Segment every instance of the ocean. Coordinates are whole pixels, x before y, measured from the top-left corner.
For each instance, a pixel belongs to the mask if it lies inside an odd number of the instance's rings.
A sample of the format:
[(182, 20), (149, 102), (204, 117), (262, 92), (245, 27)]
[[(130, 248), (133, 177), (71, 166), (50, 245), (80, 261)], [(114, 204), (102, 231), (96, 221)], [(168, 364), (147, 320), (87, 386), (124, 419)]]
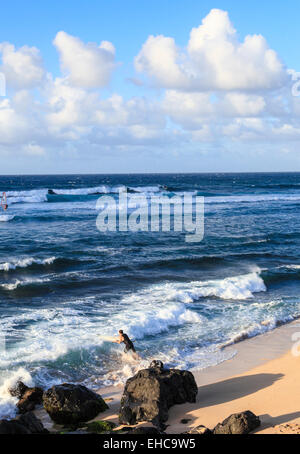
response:
[[(234, 353), (224, 348), (248, 337), (256, 336), (300, 316), (300, 173), (205, 174), (4, 176), (0, 178), (0, 191), (6, 191), (9, 209), (0, 216), (0, 348), (0, 417), (12, 417), (15, 413), (15, 399), (8, 394), (8, 387), (18, 379), (46, 388), (61, 382), (82, 383), (92, 388), (123, 383), (140, 367), (146, 367), (152, 359), (160, 359), (168, 366), (192, 370), (204, 368), (228, 360)], [(105, 194), (117, 199), (120, 188), (146, 196), (161, 195), (168, 197), (185, 193), (205, 197), (205, 233), (200, 243), (186, 243), (184, 232), (112, 232), (100, 232), (96, 226), (98, 198)], [(142, 361), (138, 364), (127, 359), (122, 346), (109, 342), (107, 336), (115, 336), (121, 328), (134, 340)]]

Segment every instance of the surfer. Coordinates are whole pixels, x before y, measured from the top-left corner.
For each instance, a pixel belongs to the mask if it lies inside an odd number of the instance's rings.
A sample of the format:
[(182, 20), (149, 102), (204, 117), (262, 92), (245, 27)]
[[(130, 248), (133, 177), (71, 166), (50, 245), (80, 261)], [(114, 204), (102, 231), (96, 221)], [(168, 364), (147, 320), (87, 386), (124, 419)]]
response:
[(1, 202), (1, 206), (4, 211), (6, 211), (8, 209), (7, 198), (6, 194), (4, 191), (2, 197)]
[(123, 330), (119, 330), (119, 339), (115, 340), (114, 342), (119, 344), (124, 343), (125, 345), (125, 347), (124, 352), (127, 353), (131, 351), (134, 358), (136, 359), (140, 359), (140, 358), (136, 351), (132, 341), (130, 339), (127, 334), (125, 334)]

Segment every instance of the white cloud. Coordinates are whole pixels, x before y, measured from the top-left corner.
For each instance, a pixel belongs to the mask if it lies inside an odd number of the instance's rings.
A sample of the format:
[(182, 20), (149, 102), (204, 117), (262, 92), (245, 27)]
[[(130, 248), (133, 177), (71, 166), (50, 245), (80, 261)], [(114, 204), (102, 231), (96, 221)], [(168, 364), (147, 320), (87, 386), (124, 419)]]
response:
[(135, 59), (135, 66), (138, 72), (143, 72), (155, 80), (160, 85), (164, 87), (180, 87), (186, 85), (186, 76), (182, 71), (177, 62), (179, 51), (176, 46), (173, 38), (166, 37), (159, 35), (158, 37), (150, 36), (144, 44), (139, 54)]
[[(10, 94), (10, 99), (0, 99), (0, 153), (7, 152), (33, 160), (38, 157), (40, 161), (76, 153), (79, 161), (83, 157), (115, 151), (136, 156), (140, 153), (180, 153), (193, 149), (209, 155), (210, 150), (230, 150), (232, 146), (241, 151), (248, 146), (254, 154), (256, 149), (263, 150), (265, 145), (289, 149), (296, 146), (300, 133), (300, 99), (292, 96), (290, 81), (286, 77), (286, 72), (275, 52), (268, 47), (264, 38), (259, 35), (248, 36), (240, 42), (226, 12), (213, 9), (199, 27), (192, 29), (186, 49), (179, 49), (174, 39), (163, 36), (149, 36), (135, 60), (136, 69), (151, 79), (151, 91), (141, 87), (142, 79), (130, 78), (131, 83), (136, 83), (143, 94), (129, 98), (106, 88), (116, 67), (115, 50), (110, 42), (102, 41), (100, 45), (83, 43), (80, 39), (63, 32), (57, 33), (54, 43), (59, 53), (63, 74), (56, 78), (51, 74), (45, 74), (38, 49), (24, 46), (17, 50), (10, 44), (0, 44), (2, 60), (11, 87), (15, 88)], [(154, 83), (160, 90), (152, 90)]]
[(266, 106), (266, 102), (263, 96), (238, 93), (232, 92), (234, 93), (226, 93), (224, 97), (224, 109), (229, 115), (234, 116), (256, 116), (262, 113)]
[(103, 40), (99, 46), (95, 43), (91, 43), (85, 44), (78, 38), (68, 34), (64, 30), (57, 33), (53, 42), (59, 52), (62, 69), (68, 77), (69, 81), (72, 85), (84, 88), (91, 88), (104, 87), (109, 83), (112, 73), (116, 66), (115, 59), (115, 49), (112, 43)]
[(44, 148), (38, 145), (33, 143), (29, 143), (24, 146), (24, 150), (28, 155), (37, 156), (43, 156), (46, 154)]
[(43, 63), (39, 51), (36, 47), (32, 47), (24, 46), (18, 49), (12, 44), (5, 42), (0, 44), (0, 63), (2, 59), (2, 63), (0, 66), (0, 71), (4, 73), (5, 75), (8, 86), (18, 89), (27, 88), (31, 88), (40, 84), (43, 80), (45, 76), (45, 71), (43, 67)]
[(11, 102), (7, 99), (0, 101), (0, 145), (6, 145), (17, 144), (22, 143), (22, 141), (30, 136), (30, 124), (26, 117), (18, 113), (14, 108)]
[(137, 71), (144, 73), (155, 83), (159, 86), (166, 88), (201, 91), (212, 90), (251, 90), (272, 89), (280, 87), (287, 77), (286, 71), (274, 50), (270, 49), (264, 37), (260, 35), (247, 35), (242, 43), (238, 40), (238, 36), (229, 19), (227, 12), (214, 8), (203, 20), (200, 26), (191, 30), (190, 39), (185, 49), (179, 50), (173, 38), (161, 36), (150, 36), (135, 59), (135, 64)]

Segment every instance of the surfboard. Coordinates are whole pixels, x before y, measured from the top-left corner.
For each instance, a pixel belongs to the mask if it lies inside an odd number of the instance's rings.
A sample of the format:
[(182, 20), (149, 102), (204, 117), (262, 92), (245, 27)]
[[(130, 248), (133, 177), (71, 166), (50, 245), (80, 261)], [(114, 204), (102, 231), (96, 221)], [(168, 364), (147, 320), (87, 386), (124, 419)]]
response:
[(102, 335), (98, 335), (99, 338), (104, 341), (111, 342), (115, 342), (117, 339), (117, 337), (111, 336)]

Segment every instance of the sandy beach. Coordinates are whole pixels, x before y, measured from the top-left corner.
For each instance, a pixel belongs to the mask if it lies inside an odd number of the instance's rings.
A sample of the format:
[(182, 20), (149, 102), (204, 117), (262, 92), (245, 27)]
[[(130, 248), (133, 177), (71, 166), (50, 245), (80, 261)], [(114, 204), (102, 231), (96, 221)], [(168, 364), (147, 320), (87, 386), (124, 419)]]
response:
[[(169, 415), (167, 434), (179, 434), (190, 430), (195, 427), (202, 425), (212, 429), (220, 422), (233, 413), (250, 410), (261, 418), (261, 427), (254, 433), (261, 434), (300, 433), (300, 399), (299, 384), (300, 378), (299, 357), (293, 355), (291, 350), (293, 345), (292, 335), (300, 331), (300, 324), (298, 320), (263, 335), (243, 341), (228, 348), (236, 351), (234, 358), (216, 366), (194, 372), (199, 389), (196, 403), (180, 405), (170, 408)], [(118, 423), (118, 411), (123, 388), (119, 387), (101, 388), (99, 392), (106, 400), (111, 408), (107, 411), (95, 419), (108, 420)], [(182, 424), (181, 419), (190, 420), (187, 424)], [(44, 423), (49, 428), (44, 416)], [(151, 425), (149, 422), (141, 425)]]

